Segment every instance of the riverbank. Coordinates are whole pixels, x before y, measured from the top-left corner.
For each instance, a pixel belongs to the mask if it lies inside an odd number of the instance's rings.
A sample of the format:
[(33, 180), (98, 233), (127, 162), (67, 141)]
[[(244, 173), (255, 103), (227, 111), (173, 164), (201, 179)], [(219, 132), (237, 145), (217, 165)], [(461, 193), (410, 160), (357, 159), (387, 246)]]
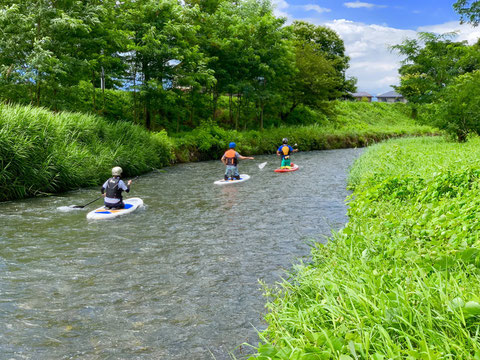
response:
[(265, 289), (268, 299), (266, 320), (269, 328), (261, 334), (265, 343), (258, 348), (259, 359), (319, 358), (364, 359), (472, 359), (480, 357), (478, 335), (480, 328), (480, 227), (478, 210), (480, 203), (480, 139), (476, 138), (462, 144), (448, 142), (442, 138), (394, 139), (369, 148), (353, 167), (350, 179), (353, 195), (350, 201), (349, 222), (343, 230), (335, 234), (327, 246), (319, 244), (312, 251), (312, 263), (296, 265), (289, 280), (272, 289)]
[(437, 131), (430, 127), (417, 124), (409, 117), (408, 108), (402, 104), (394, 104), (338, 102), (337, 107), (337, 116), (332, 120), (310, 126), (275, 128), (261, 132), (253, 130), (242, 132), (226, 130), (214, 125), (204, 125), (191, 132), (168, 137), (165, 131), (152, 133), (139, 126), (126, 122), (112, 122), (96, 116), (74, 113), (54, 113), (40, 108), (0, 105), (0, 201), (10, 200), (61, 192), (82, 187), (97, 186), (110, 176), (110, 169), (117, 165), (123, 167), (126, 178), (137, 175), (177, 162), (186, 162), (219, 159), (231, 141), (236, 141), (238, 151), (244, 155), (273, 154), (283, 138), (288, 136), (291, 144), (298, 143), (299, 151), (361, 147), (392, 137), (433, 134)]

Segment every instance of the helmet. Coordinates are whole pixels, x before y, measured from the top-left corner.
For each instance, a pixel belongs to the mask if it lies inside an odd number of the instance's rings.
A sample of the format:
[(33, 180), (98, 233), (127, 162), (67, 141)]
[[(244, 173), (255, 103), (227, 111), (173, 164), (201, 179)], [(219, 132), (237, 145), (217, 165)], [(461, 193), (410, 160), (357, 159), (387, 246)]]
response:
[(237, 147), (236, 146), (235, 142), (230, 142), (229, 144), (229, 148), (233, 149), (233, 148)]
[(121, 175), (123, 170), (122, 169), (122, 168), (117, 166), (113, 168), (112, 169), (112, 175), (115, 176), (119, 176)]
[(287, 144), (288, 143), (288, 139), (287, 138), (283, 138), (282, 141), (283, 144)]

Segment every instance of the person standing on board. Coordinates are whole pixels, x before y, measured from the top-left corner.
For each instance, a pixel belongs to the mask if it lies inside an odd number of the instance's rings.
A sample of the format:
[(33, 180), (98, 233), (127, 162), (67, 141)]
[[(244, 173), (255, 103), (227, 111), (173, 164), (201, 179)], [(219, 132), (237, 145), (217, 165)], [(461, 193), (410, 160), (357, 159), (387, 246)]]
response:
[(291, 168), (291, 165), (290, 154), (298, 151), (298, 149), (294, 149), (289, 145), (288, 144), (288, 139), (283, 137), (282, 141), (282, 145), (278, 148), (277, 153), (278, 156), (281, 156), (281, 169), (287, 169)]
[(238, 170), (238, 160), (245, 160), (243, 159), (253, 160), (253, 157), (245, 157), (241, 155), (235, 150), (236, 146), (234, 142), (229, 143), (229, 148), (222, 157), (221, 160), (224, 165), (226, 165), (226, 170), (224, 178), (226, 181), (230, 178), (233, 180), (240, 180), (240, 176)]
[(125, 205), (123, 202), (122, 192), (124, 191), (128, 193), (130, 191), (130, 187), (132, 180), (128, 181), (127, 186), (120, 178), (122, 172), (122, 168), (117, 166), (112, 169), (112, 177), (105, 182), (102, 187), (101, 192), (105, 198), (104, 201), (105, 208), (110, 209), (121, 209), (125, 207)]

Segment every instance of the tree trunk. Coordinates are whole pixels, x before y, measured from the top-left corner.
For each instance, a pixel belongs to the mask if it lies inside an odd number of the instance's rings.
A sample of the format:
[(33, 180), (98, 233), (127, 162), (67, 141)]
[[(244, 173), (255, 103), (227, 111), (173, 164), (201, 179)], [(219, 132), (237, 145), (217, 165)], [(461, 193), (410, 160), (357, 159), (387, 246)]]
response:
[(145, 125), (148, 130), (152, 129), (151, 128), (151, 112), (149, 108), (148, 101), (145, 107)]
[(237, 110), (235, 116), (235, 130), (238, 130), (239, 115), (240, 113), (242, 101), (242, 97), (240, 94), (238, 97), (237, 106)]
[(264, 105), (263, 100), (260, 104), (260, 130), (263, 131), (264, 127)]
[(229, 123), (232, 124), (233, 122), (233, 108), (232, 110), (233, 104), (233, 94), (229, 94)]
[(96, 97), (95, 80), (95, 72), (96, 71), (92, 70), (92, 85), (93, 91), (92, 95), (93, 105), (93, 111), (96, 112)]
[(39, 107), (40, 105), (40, 93), (41, 91), (40, 82), (41, 81), (37, 80), (36, 97), (36, 106)]
[(216, 114), (218, 98), (218, 94), (216, 90), (216, 84), (212, 91), (212, 97), (213, 105), (212, 103), (213, 109), (212, 117), (214, 123), (215, 121), (216, 123)]

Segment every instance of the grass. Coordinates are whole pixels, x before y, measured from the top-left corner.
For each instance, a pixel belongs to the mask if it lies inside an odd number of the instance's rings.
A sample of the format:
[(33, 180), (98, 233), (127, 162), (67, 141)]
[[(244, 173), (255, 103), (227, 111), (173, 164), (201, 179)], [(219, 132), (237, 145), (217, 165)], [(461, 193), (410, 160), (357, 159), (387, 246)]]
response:
[(440, 138), (394, 140), (373, 146), (356, 163), (351, 172), (350, 186), (354, 190), (349, 209), (350, 221), (342, 231), (335, 233), (327, 246), (319, 244), (312, 250), (312, 263), (296, 265), (288, 280), (273, 288), (265, 288), (268, 299), (266, 320), (269, 328), (262, 333), (263, 344), (257, 348), (259, 359), (480, 359), (480, 217), (477, 213), (480, 203), (480, 138), (471, 139), (467, 144), (450, 143)]
[(111, 168), (116, 165), (123, 167), (125, 176), (137, 175), (168, 164), (172, 159), (172, 144), (165, 133), (150, 133), (138, 126), (123, 122), (110, 123), (98, 117), (74, 113), (63, 113), (55, 114), (44, 109), (20, 106), (8, 106), (0, 105), (0, 201), (8, 200), (59, 192), (86, 186), (97, 185), (109, 177)]

